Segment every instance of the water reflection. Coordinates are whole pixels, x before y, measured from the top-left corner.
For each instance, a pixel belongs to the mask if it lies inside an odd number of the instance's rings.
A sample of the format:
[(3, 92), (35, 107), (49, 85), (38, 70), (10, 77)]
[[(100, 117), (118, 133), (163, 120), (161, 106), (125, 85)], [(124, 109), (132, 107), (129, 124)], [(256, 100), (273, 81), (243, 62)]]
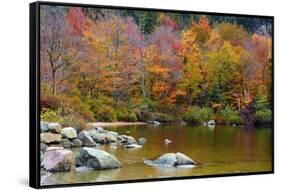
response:
[[(270, 171), (272, 166), (271, 162), (272, 148), (271, 140), (272, 134), (271, 128), (246, 128), (239, 126), (217, 126), (213, 127), (165, 125), (153, 126), (134, 126), (114, 127), (108, 128), (121, 134), (126, 134), (126, 131), (130, 131), (130, 135), (136, 138), (144, 137), (148, 141), (139, 149), (127, 149), (123, 146), (118, 144), (105, 145), (97, 147), (117, 156), (123, 167), (119, 169), (96, 171), (92, 170), (88, 171), (77, 171), (74, 169), (70, 172), (52, 174), (41, 178), (45, 184), (58, 184), (87, 182), (104, 181), (139, 179), (169, 177), (184, 176), (203, 175), (233, 173), (265, 171)], [(187, 155), (196, 161), (199, 165), (193, 168), (154, 167), (144, 164), (145, 159), (151, 160), (169, 152), (181, 152)], [(164, 144), (164, 139), (169, 139), (173, 142), (169, 144)], [(76, 153), (78, 149), (73, 149)]]

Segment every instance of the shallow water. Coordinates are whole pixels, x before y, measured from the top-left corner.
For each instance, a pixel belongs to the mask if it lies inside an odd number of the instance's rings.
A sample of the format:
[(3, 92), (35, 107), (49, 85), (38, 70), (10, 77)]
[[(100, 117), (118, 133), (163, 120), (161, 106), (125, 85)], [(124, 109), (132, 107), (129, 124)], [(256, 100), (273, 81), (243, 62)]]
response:
[[(244, 173), (270, 171), (272, 170), (272, 128), (260, 128), (249, 129), (238, 126), (237, 127), (225, 126), (208, 127), (198, 126), (182, 126), (164, 125), (156, 126), (147, 125), (143, 126), (133, 126), (111, 127), (105, 128), (120, 133), (132, 136), (137, 139), (143, 137), (147, 139), (147, 143), (141, 148), (137, 149), (127, 149), (120, 145), (113, 144), (100, 146), (96, 148), (102, 149), (116, 156), (123, 166), (119, 169), (105, 170), (96, 171), (94, 170), (77, 169), (73, 166), (72, 171), (68, 172), (49, 174), (41, 177), (41, 181), (42, 185), (62, 184), (126, 180), (188, 176), (197, 176), (217, 174)], [(187, 155), (197, 162), (198, 166), (192, 168), (156, 167), (144, 164), (144, 159), (154, 159), (167, 152), (181, 152)], [(167, 138), (173, 141), (167, 145), (163, 141)], [(72, 149), (76, 154), (79, 149)]]

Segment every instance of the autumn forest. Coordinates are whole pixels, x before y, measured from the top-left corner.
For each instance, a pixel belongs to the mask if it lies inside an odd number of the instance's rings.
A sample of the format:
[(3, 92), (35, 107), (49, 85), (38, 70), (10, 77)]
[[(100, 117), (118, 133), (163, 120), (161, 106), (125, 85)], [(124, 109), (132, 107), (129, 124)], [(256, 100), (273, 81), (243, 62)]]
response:
[(102, 121), (108, 122), (121, 121), (140, 121), (147, 122), (156, 121), (161, 123), (182, 122), (193, 124), (199, 124), (206, 121), (213, 120), (217, 123), (234, 125), (271, 124), (272, 118), (272, 20), (267, 18), (253, 17), (205, 15), (174, 12), (105, 9), (53, 6), (42, 6), (40, 10), (40, 51), (41, 119), (50, 122), (58, 122), (65, 126), (73, 126), (81, 130), (87, 122)]

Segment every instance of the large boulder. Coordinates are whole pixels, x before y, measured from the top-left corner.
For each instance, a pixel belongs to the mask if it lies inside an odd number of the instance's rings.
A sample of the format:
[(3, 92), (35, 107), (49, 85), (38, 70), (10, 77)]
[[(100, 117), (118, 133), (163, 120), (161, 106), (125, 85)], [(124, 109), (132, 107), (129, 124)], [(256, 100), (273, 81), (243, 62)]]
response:
[(61, 141), (62, 139), (62, 138), (61, 134), (57, 134), (48, 132), (46, 133), (42, 133), (40, 134), (40, 138), (41, 142), (46, 143), (56, 143)]
[(61, 172), (70, 171), (73, 160), (73, 152), (69, 150), (59, 149), (53, 149), (55, 150), (50, 150), (45, 152), (43, 156), (42, 165), (45, 170), (52, 172)]
[(68, 139), (67, 138), (63, 138), (61, 142), (61, 145), (65, 148), (71, 148), (73, 146), (72, 142)]
[(66, 127), (65, 129), (64, 127), (61, 131), (62, 136), (69, 139), (73, 139), (77, 137), (77, 133), (75, 129), (71, 127)]
[(53, 133), (60, 133), (61, 132), (61, 128), (62, 128), (60, 124), (58, 123), (49, 123), (48, 126), (48, 130)]
[(92, 138), (89, 132), (85, 131), (81, 131), (78, 135), (78, 137), (81, 141), (84, 147), (85, 146), (89, 147), (96, 146), (96, 144), (94, 140)]
[(166, 153), (155, 160), (154, 159), (153, 164), (166, 165), (170, 165), (174, 166), (175, 165), (177, 161), (176, 154), (174, 153)]
[(71, 140), (73, 147), (81, 147), (83, 145), (81, 140), (77, 138)]
[(121, 163), (118, 161), (116, 157), (102, 150), (100, 150), (93, 148), (88, 148), (84, 147), (82, 148), (81, 148), (76, 158), (76, 166), (79, 167), (86, 167), (95, 169), (99, 170), (106, 169), (110, 169), (119, 168), (121, 167)]
[(114, 134), (113, 134), (108, 131), (104, 131), (100, 132), (96, 130), (93, 130), (89, 131), (89, 133), (94, 141), (98, 143), (103, 144), (107, 143), (116, 142), (117, 140), (117, 139)]
[(50, 129), (48, 127), (49, 123), (47, 122), (41, 121), (40, 124), (40, 132), (43, 133), (41, 132), (46, 132)]
[(178, 152), (179, 153), (167, 153), (161, 156), (155, 160), (153, 161), (145, 161), (146, 164), (153, 165), (175, 166), (190, 165), (196, 165), (196, 162), (192, 160), (192, 159), (187, 156), (183, 154)]

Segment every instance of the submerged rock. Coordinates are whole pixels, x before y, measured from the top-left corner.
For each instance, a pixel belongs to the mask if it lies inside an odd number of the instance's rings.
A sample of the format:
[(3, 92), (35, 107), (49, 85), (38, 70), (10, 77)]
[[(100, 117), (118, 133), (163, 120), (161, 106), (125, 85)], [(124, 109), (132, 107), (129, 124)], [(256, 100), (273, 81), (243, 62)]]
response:
[(92, 147), (92, 146), (96, 146), (96, 145), (95, 141), (91, 138), (90, 133), (85, 131), (83, 131), (79, 133), (78, 137), (81, 141), (84, 147), (85, 146)]
[(121, 163), (117, 159), (116, 157), (110, 154), (105, 151), (93, 148), (88, 148), (84, 147), (82, 148), (81, 148), (76, 158), (76, 166), (79, 167), (84, 167), (96, 169), (100, 170), (105, 169), (110, 169), (119, 168), (121, 167)]
[(60, 142), (62, 138), (61, 134), (57, 134), (48, 132), (46, 133), (41, 133), (40, 136), (40, 141), (44, 143), (49, 143)]
[(144, 144), (148, 141), (146, 139), (142, 137), (143, 138), (139, 138), (138, 140), (139, 144), (143, 145)]
[(167, 153), (161, 156), (155, 160), (151, 161), (149, 160), (145, 160), (147, 161), (143, 162), (149, 165), (153, 165), (174, 166), (193, 165), (196, 165), (196, 162), (192, 160), (192, 159), (187, 156), (183, 154), (178, 152), (179, 153)]
[(137, 144), (127, 144), (126, 143), (125, 148), (142, 148), (142, 146)]
[(62, 136), (69, 139), (73, 139), (77, 137), (77, 133), (75, 129), (71, 127), (66, 127), (65, 129), (64, 127), (61, 131)]
[(61, 149), (55, 149), (53, 150), (49, 150), (45, 152), (43, 156), (42, 165), (47, 171), (54, 172), (59, 172), (70, 171), (73, 160), (73, 152), (69, 150)]

